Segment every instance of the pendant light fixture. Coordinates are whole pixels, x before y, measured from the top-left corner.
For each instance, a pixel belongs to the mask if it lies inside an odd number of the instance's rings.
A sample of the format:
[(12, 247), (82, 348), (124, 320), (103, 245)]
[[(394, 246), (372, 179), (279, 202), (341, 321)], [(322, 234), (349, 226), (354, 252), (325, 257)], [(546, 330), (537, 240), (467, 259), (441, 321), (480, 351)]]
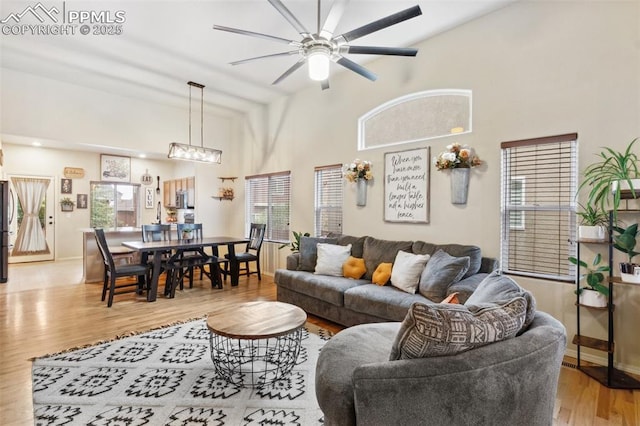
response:
[[(203, 90), (205, 86), (201, 84), (190, 81), (187, 83), (189, 86), (189, 145), (176, 142), (172, 142), (169, 149), (168, 158), (181, 160), (202, 162), (207, 163), (221, 163), (221, 157), (222, 151), (216, 149), (204, 147), (203, 142)], [(200, 88), (201, 94), (201, 146), (195, 146), (191, 144), (191, 130), (192, 116), (191, 112), (192, 96), (192, 87)]]

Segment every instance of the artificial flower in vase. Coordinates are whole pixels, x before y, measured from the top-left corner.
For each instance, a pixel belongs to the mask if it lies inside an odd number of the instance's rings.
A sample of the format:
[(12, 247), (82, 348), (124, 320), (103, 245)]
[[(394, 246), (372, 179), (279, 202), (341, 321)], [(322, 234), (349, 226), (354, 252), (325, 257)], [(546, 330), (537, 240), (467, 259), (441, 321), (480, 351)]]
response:
[(357, 186), (357, 206), (366, 206), (367, 184), (368, 181), (373, 179), (373, 175), (371, 171), (372, 165), (370, 161), (356, 159), (352, 162), (345, 165), (344, 176), (350, 182), (355, 182)]
[(451, 170), (451, 204), (466, 204), (467, 200), (470, 168), (482, 165), (482, 162), (473, 149), (467, 145), (462, 145), (455, 143), (447, 146), (446, 150), (433, 159), (435, 167), (438, 171), (447, 170)]

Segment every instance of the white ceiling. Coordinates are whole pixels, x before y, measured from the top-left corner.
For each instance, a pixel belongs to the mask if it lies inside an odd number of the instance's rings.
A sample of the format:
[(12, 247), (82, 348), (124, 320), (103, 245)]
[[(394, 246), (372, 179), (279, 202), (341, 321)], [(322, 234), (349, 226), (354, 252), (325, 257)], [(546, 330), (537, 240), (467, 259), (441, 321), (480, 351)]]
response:
[[(307, 77), (305, 68), (301, 68), (283, 82), (275, 86), (270, 84), (297, 60), (297, 56), (277, 57), (235, 66), (228, 65), (231, 61), (291, 50), (290, 46), (252, 37), (213, 30), (214, 24), (244, 29), (296, 40), (302, 38), (277, 10), (266, 0), (155, 1), (151, 0), (121, 1), (43, 1), (44, 6), (70, 10), (126, 12), (121, 35), (23, 36), (0, 36), (0, 53), (3, 67), (111, 92), (137, 96), (158, 101), (182, 102), (188, 92), (187, 81), (192, 80), (205, 85), (205, 102), (222, 113), (236, 114), (313, 84)], [(417, 4), (422, 8), (422, 15), (361, 38), (355, 44), (406, 47), (516, 0), (450, 0), (440, 1), (350, 0), (335, 32), (340, 34)], [(317, 2), (313, 0), (283, 0), (283, 2), (308, 29), (316, 29)], [(0, 7), (0, 19), (5, 19), (9, 14), (22, 12), (27, 6), (37, 4), (37, 0), (25, 1), (3, 1)], [(363, 64), (376, 57), (368, 55), (349, 55), (350, 59)], [(321, 2), (323, 21), (334, 0)], [(24, 15), (21, 23), (38, 23), (33, 16)], [(333, 63), (331, 73), (350, 72)], [(352, 79), (364, 78), (354, 73)], [(394, 58), (405, 61), (411, 58)]]

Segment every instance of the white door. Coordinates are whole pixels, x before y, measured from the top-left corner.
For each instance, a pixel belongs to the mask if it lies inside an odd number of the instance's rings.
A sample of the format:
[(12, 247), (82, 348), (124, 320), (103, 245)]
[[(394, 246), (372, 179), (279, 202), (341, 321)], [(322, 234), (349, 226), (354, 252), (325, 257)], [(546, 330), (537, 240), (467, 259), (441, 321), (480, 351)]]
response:
[(10, 188), (9, 205), (10, 210), (9, 215), (9, 263), (13, 263), (54, 260), (54, 237), (55, 181), (53, 177), (13, 175), (9, 175)]

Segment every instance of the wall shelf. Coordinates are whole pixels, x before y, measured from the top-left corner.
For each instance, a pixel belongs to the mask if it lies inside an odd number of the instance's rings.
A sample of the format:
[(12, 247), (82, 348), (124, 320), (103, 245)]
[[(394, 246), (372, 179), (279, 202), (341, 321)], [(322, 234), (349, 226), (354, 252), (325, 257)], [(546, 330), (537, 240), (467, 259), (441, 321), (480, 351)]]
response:
[(221, 201), (222, 200), (228, 200), (230, 201), (234, 199), (234, 197), (217, 196), (212, 196), (212, 198), (217, 199)]
[(236, 177), (221, 177), (217, 178), (220, 179), (223, 183), (227, 180), (229, 180), (233, 182), (238, 178)]

